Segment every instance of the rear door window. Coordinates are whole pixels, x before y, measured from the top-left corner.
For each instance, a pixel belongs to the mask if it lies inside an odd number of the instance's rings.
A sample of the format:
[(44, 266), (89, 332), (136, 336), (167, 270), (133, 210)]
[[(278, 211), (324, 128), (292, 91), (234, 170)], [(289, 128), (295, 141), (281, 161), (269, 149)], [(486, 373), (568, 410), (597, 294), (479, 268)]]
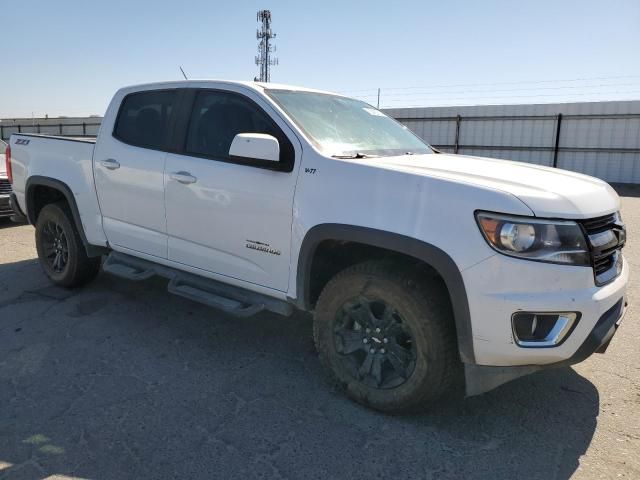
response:
[(151, 91), (139, 92), (127, 95), (122, 102), (113, 135), (120, 140), (128, 144), (141, 147), (161, 150), (166, 149), (170, 141), (169, 136), (169, 130), (176, 108), (177, 90), (166, 90), (162, 91)]

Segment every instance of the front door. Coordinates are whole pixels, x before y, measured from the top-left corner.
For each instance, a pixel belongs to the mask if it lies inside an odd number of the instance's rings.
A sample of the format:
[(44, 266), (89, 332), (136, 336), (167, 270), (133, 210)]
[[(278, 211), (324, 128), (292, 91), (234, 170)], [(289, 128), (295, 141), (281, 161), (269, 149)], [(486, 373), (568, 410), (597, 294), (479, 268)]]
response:
[(103, 227), (109, 243), (116, 249), (125, 249), (167, 259), (167, 239), (164, 196), (164, 171), (167, 154), (164, 150), (169, 140), (171, 123), (177, 100), (178, 90), (157, 90), (132, 93), (124, 97), (113, 131), (102, 131), (94, 154), (94, 165), (95, 183), (103, 219)]
[[(288, 285), (293, 198), (296, 181), (295, 157), (300, 155), (300, 147), (295, 136), (281, 119), (275, 120), (264, 110), (271, 108), (265, 104), (259, 107), (260, 97), (251, 99), (237, 92), (213, 90), (192, 91), (193, 104), (182, 154), (168, 154), (165, 171), (168, 256), (170, 260), (206, 271), (286, 292)], [(273, 162), (231, 158), (228, 153), (232, 141), (237, 133), (266, 133), (276, 137), (280, 144), (280, 162)]]

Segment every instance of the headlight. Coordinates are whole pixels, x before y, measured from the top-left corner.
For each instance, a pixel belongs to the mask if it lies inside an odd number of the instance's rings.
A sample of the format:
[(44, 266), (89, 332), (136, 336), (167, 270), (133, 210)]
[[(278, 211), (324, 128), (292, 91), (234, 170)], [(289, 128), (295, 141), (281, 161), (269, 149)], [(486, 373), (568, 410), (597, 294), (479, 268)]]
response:
[(585, 266), (590, 265), (590, 257), (585, 238), (580, 226), (576, 222), (568, 221), (548, 220), (483, 212), (478, 212), (476, 216), (478, 224), (485, 238), (492, 248), (505, 255), (537, 261)]

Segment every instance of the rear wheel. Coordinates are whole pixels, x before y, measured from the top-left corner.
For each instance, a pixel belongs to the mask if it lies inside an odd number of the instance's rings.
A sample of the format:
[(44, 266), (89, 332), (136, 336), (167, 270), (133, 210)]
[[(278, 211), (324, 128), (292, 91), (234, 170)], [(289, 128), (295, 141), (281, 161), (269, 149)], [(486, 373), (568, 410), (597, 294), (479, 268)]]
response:
[(314, 321), (314, 337), (321, 361), (328, 370), (334, 382), (356, 401), (376, 409), (388, 412), (399, 412), (423, 408), (449, 390), (459, 366), (452, 314), (446, 290), (439, 279), (424, 279), (407, 269), (403, 269), (379, 262), (367, 262), (347, 269), (332, 279), (324, 289), (318, 301)]
[(40, 263), (46, 275), (57, 285), (70, 288), (84, 285), (93, 279), (99, 271), (101, 261), (100, 257), (88, 257), (79, 233), (66, 204), (61, 202), (47, 205), (43, 208), (38, 216), (35, 234), (37, 251)]

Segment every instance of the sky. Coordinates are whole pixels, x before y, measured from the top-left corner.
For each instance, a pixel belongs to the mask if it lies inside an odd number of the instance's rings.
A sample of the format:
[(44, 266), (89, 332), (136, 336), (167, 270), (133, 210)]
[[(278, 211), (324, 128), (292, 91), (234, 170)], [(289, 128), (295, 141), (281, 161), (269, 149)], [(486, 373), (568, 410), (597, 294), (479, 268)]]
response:
[(382, 89), (380, 107), (529, 103), (640, 99), (640, 0), (475, 0), (318, 1), (246, 0), (226, 1), (204, 0), (32, 0), (26, 1), (0, 0), (2, 66), (0, 70), (0, 118), (59, 116), (103, 115), (113, 93), (122, 86), (148, 82), (181, 79), (180, 64), (191, 78), (251, 80), (257, 75), (256, 11), (271, 9), (279, 64), (272, 69), (272, 81), (335, 91), (358, 97), (376, 105), (378, 88)]

